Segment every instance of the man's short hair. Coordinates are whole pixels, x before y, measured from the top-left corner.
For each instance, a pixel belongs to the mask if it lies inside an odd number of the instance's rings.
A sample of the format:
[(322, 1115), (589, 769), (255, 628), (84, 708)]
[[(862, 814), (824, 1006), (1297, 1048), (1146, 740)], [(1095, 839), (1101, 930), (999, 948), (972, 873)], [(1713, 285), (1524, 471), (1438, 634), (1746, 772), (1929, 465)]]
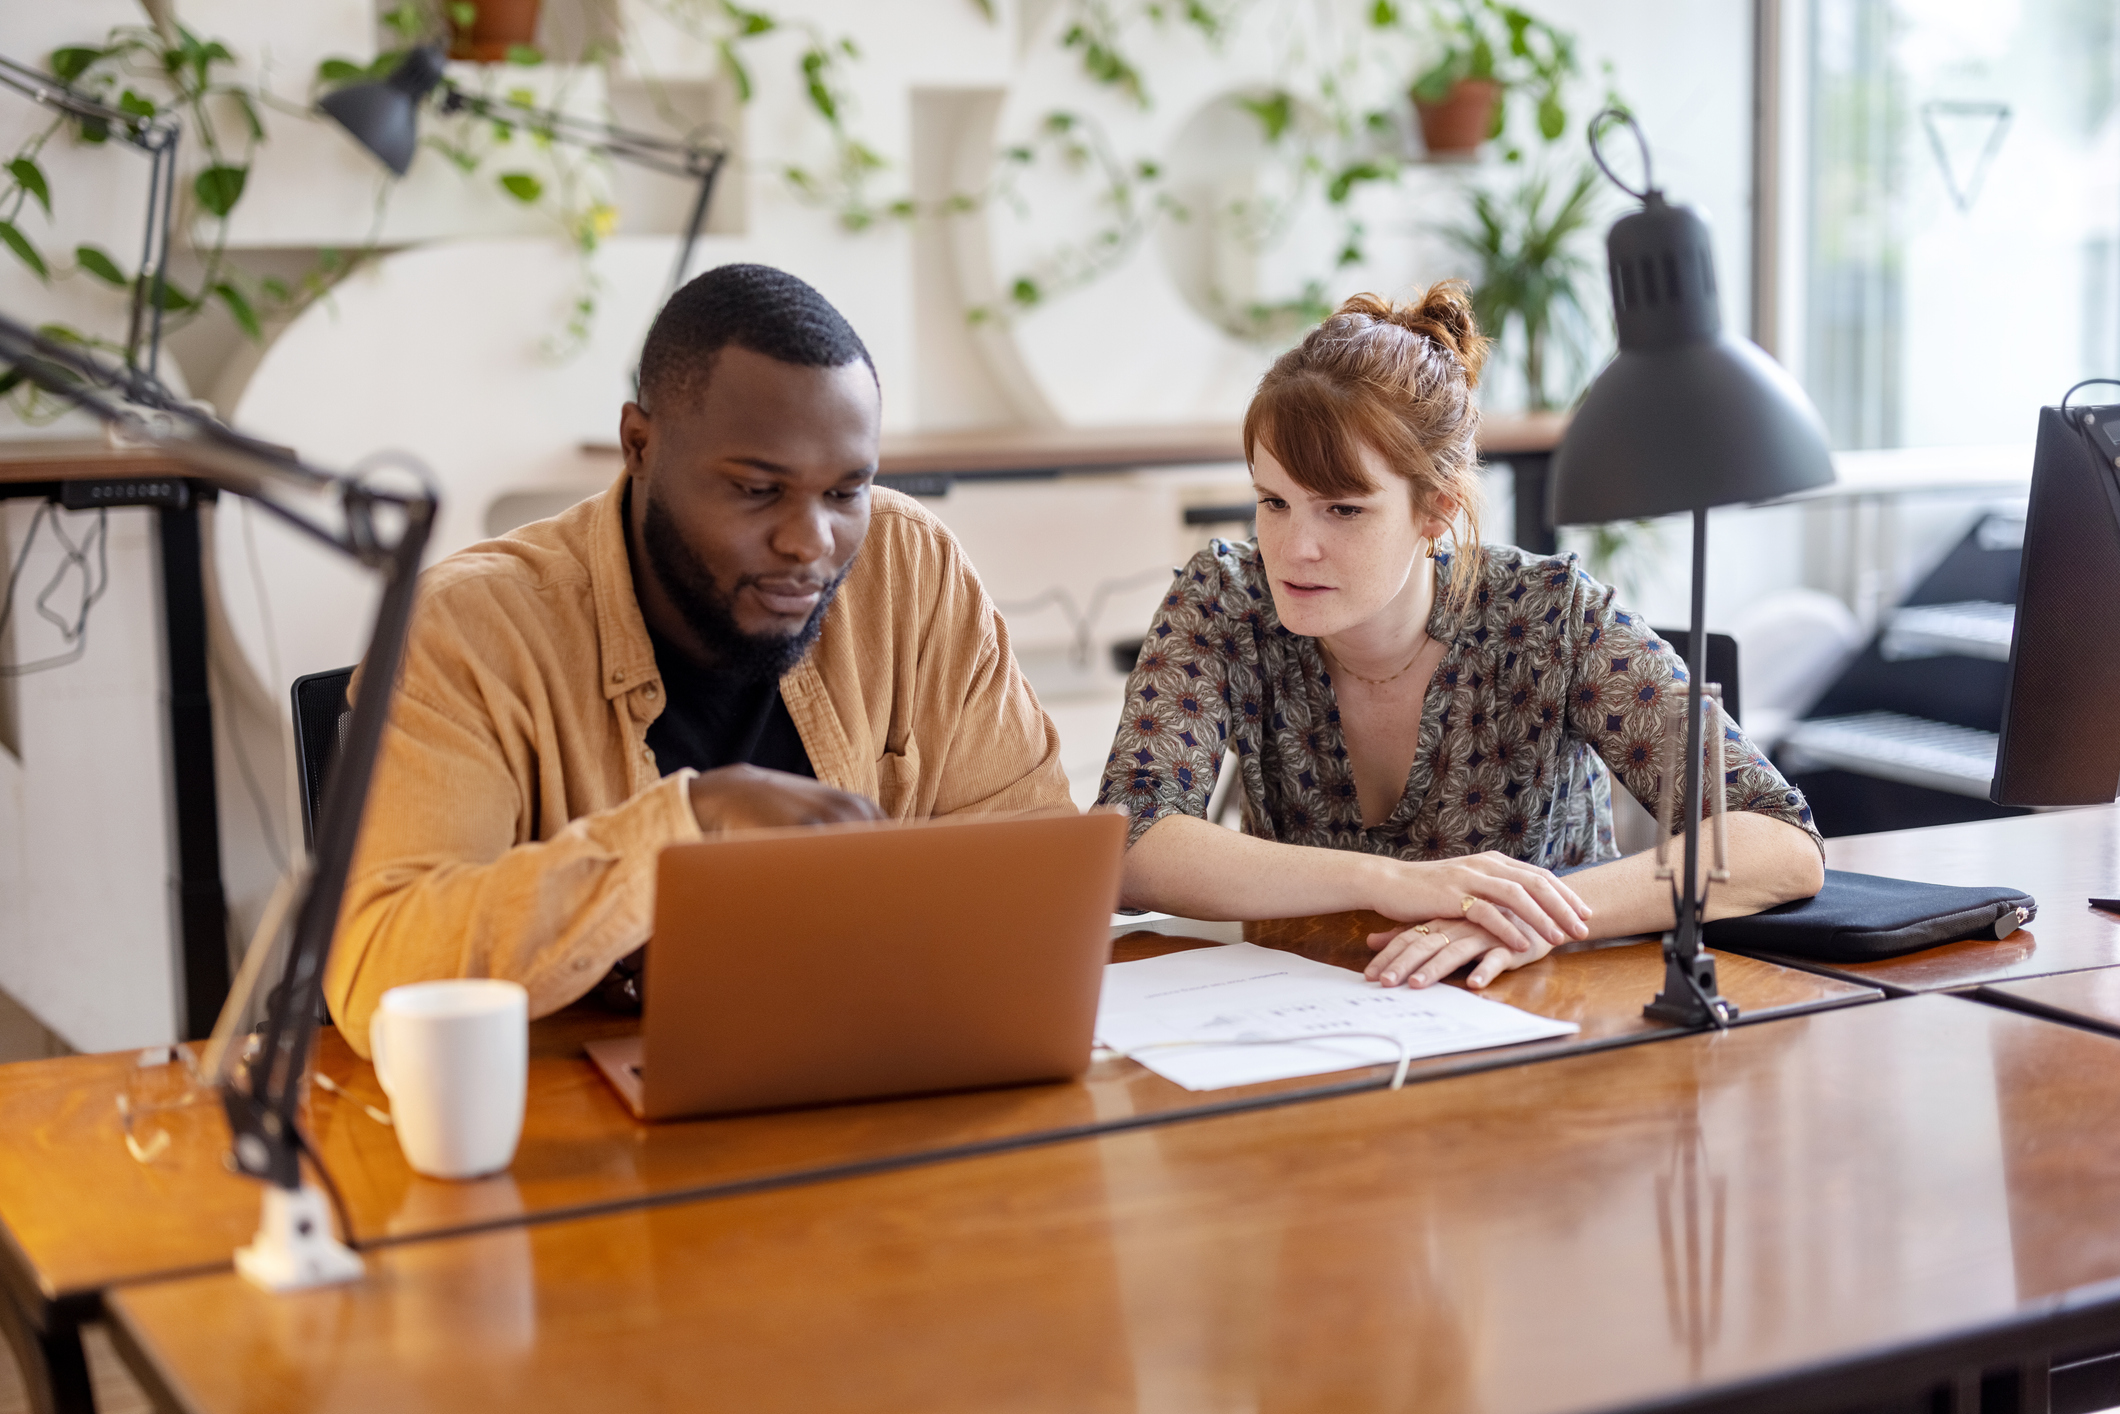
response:
[(875, 374), (875, 364), (865, 345), (838, 310), (810, 284), (781, 270), (761, 264), (727, 264), (705, 272), (678, 290), (658, 314), (644, 343), (638, 374), (638, 399), (651, 413), (669, 401), (699, 394), (721, 350), (732, 344), (783, 362), (810, 367), (840, 367), (860, 359)]

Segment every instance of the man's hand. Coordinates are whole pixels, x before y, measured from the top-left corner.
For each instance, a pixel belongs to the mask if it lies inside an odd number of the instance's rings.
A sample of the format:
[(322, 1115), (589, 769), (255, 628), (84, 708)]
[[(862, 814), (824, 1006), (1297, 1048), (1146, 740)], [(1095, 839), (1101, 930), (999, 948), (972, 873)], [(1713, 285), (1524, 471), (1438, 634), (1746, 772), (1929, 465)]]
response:
[(826, 785), (810, 778), (739, 763), (698, 774), (689, 785), (690, 802), (701, 829), (709, 834), (736, 830), (882, 820), (883, 812), (873, 800)]

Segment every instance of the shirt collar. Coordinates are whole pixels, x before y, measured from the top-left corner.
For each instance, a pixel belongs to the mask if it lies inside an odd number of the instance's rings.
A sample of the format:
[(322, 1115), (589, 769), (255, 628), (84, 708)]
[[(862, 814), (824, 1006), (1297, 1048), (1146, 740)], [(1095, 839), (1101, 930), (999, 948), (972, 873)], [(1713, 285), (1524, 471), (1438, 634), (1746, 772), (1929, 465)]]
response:
[(625, 524), (626, 495), (630, 477), (624, 472), (602, 496), (594, 513), (588, 550), (588, 565), (596, 614), (601, 655), (601, 682), (607, 700), (629, 693), (646, 682), (661, 680), (656, 658), (635, 593)]

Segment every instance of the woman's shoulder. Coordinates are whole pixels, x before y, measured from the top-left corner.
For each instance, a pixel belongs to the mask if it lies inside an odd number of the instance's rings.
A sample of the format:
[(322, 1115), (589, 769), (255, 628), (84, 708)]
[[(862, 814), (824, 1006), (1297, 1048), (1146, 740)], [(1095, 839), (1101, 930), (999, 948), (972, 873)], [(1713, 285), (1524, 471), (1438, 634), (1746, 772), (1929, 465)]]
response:
[[(1480, 546), (1475, 571), (1478, 580), (1467, 604), (1467, 612), (1476, 619), (1510, 621), (1526, 618), (1557, 622), (1569, 607), (1581, 601), (1602, 599), (1610, 592), (1584, 571), (1575, 551), (1543, 556), (1505, 543)], [(1463, 552), (1452, 552), (1447, 573), (1454, 576)]]
[(1194, 601), (1213, 604), (1212, 612), (1232, 611), (1240, 615), (1259, 607), (1271, 612), (1271, 597), (1263, 563), (1255, 542), (1213, 539), (1176, 570), (1172, 591)]

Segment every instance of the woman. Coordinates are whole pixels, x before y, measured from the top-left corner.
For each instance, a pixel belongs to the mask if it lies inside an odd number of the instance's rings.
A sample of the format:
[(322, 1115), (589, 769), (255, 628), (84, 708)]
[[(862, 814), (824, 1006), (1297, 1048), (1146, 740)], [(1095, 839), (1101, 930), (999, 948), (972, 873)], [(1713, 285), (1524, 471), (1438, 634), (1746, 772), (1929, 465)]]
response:
[[(1655, 879), (1652, 855), (1617, 858), (1611, 831), (1611, 775), (1653, 811), (1665, 734), (1683, 732), (1684, 661), (1567, 556), (1547, 558), (1478, 543), (1475, 383), (1486, 352), (1462, 284), (1448, 282), (1409, 306), (1356, 295), (1270, 369), (1245, 417), (1244, 440), (1258, 501), (1256, 544), (1216, 542), (1180, 570), (1135, 667), (1100, 797), (1134, 816), (1122, 887), (1125, 904), (1203, 918), (1265, 918), (1367, 908), (1413, 926), (1371, 936), (1371, 979), (1428, 986), (1470, 962), (1474, 988), (1571, 940), (1655, 932), (1673, 926), (1669, 884)], [(1731, 877), (1709, 893), (1709, 918), (1742, 915), (1818, 891), (1823, 849), (1804, 800), (1734, 728), (1723, 742)], [(1223, 830), (1202, 818), (1226, 747), (1240, 775), (1246, 833)], [(1436, 546), (1462, 520), (1449, 554)], [(1595, 864), (1560, 880), (1552, 869)]]

